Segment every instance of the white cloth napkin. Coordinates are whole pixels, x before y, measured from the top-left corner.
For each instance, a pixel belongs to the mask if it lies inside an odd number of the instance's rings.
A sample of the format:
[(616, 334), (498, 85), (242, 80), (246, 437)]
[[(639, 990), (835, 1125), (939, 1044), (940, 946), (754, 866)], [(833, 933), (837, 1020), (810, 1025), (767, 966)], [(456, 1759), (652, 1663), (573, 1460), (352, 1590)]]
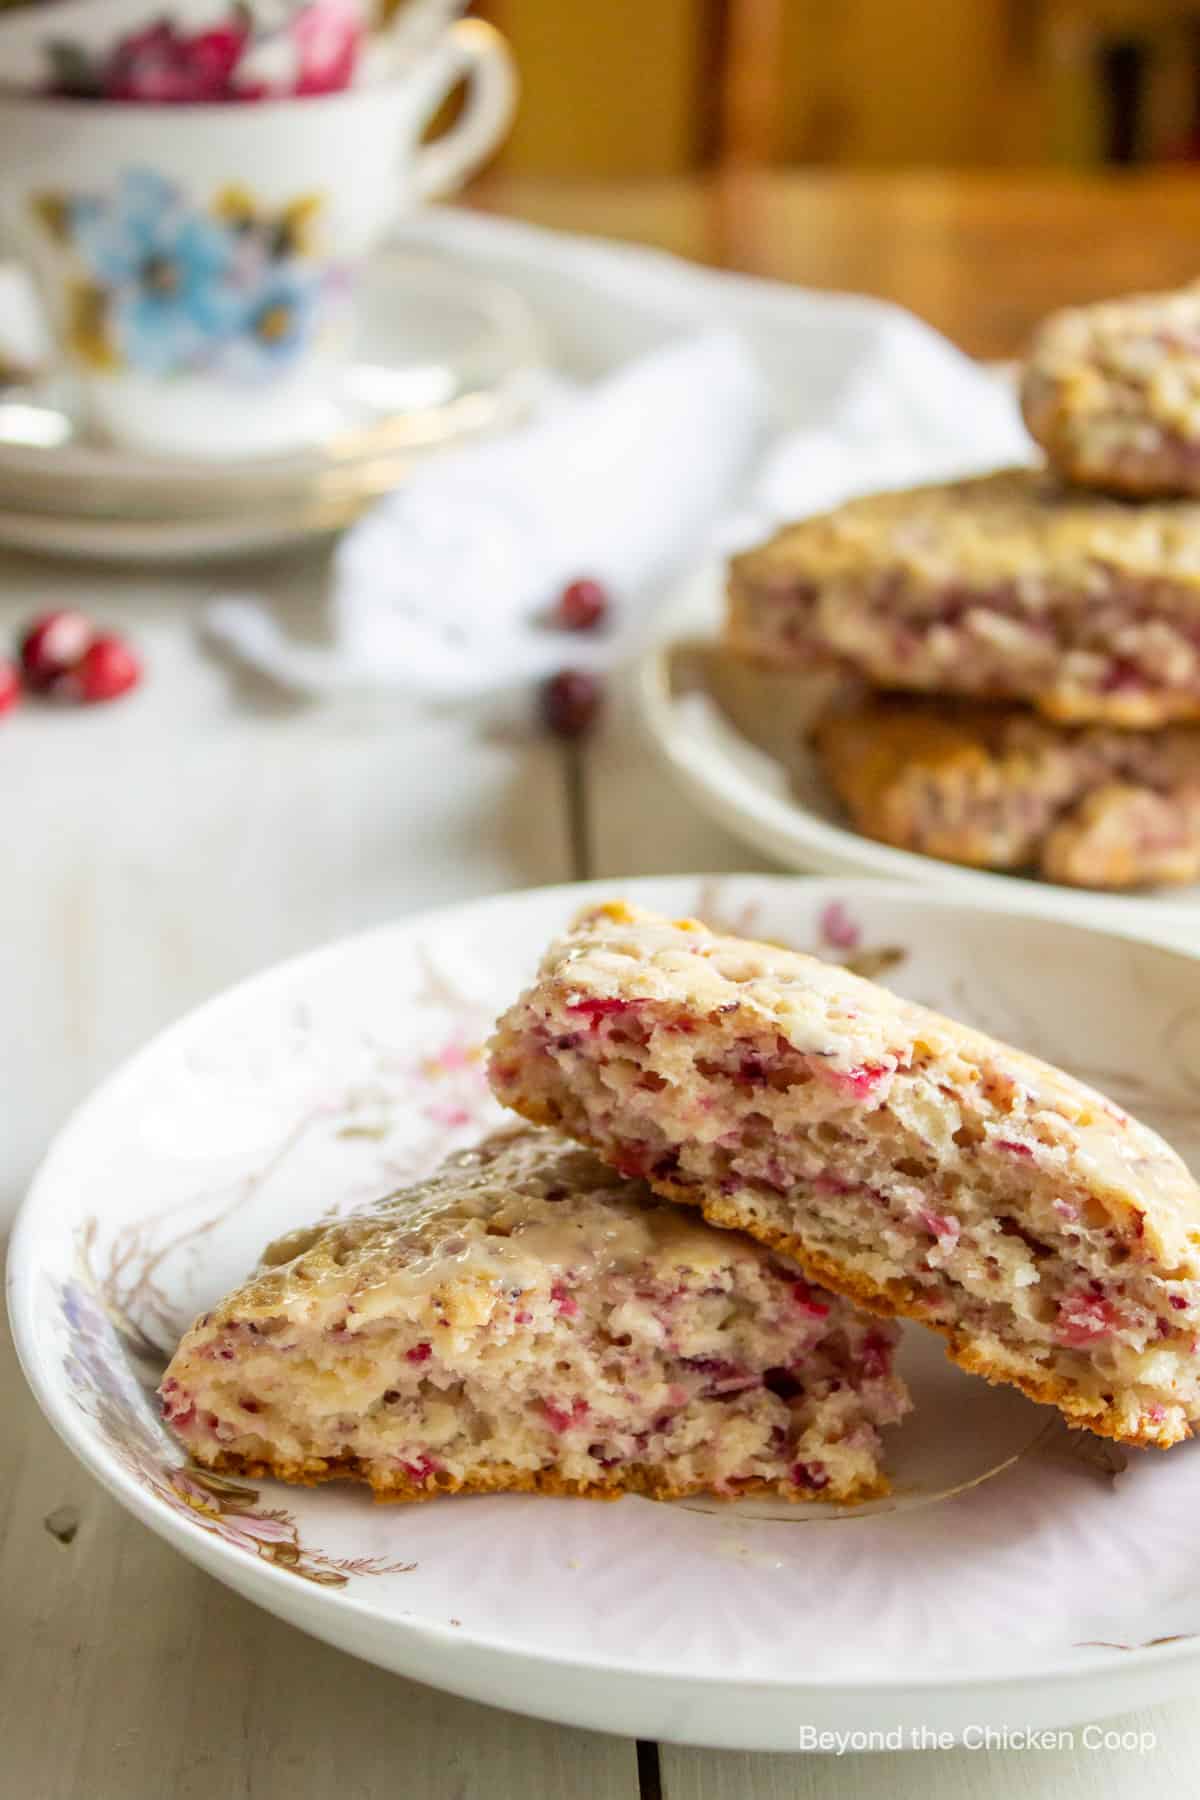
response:
[[(914, 318), (890, 306), (707, 272), (657, 253), (599, 244), (463, 215), (429, 215), (422, 238), (528, 288), (564, 332), (591, 318), (617, 372), (552, 398), (533, 425), (433, 461), (347, 533), (335, 557), (327, 649), (294, 641), (269, 609), (251, 596), (225, 596), (206, 609), (205, 628), (226, 650), (283, 684), (312, 694), (375, 687), (445, 700), (496, 694), (527, 683), (568, 662), (596, 666), (624, 658), (652, 629), (655, 603), (685, 566), (753, 541), (782, 521), (873, 489), (947, 477), (1028, 458), (1030, 450), (1009, 388)], [(577, 576), (594, 576), (612, 590), (617, 625), (610, 633), (563, 635), (544, 620), (557, 589)]]

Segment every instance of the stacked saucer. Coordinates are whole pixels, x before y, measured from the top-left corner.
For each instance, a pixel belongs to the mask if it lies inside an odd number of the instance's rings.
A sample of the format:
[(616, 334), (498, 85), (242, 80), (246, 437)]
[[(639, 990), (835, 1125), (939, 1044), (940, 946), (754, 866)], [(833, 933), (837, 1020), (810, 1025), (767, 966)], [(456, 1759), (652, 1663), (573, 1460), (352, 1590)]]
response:
[(366, 273), (352, 354), (330, 391), (328, 429), (313, 446), (275, 456), (214, 460), (160, 457), (108, 444), (88, 432), (70, 376), (12, 381), (0, 388), (0, 544), (70, 556), (157, 562), (231, 556), (324, 537), (350, 524), (375, 497), (396, 487), (419, 459), (512, 423), (529, 408), (539, 385), (543, 359), (536, 323), (518, 295), (445, 258), (393, 250), (378, 257)]

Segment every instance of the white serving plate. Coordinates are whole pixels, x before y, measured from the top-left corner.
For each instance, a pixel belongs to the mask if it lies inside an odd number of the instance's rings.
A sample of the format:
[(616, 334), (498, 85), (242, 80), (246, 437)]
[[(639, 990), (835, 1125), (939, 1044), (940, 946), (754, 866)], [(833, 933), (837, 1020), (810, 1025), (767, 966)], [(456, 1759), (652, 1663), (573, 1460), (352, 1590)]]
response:
[(805, 743), (802, 730), (819, 708), (824, 689), (815, 679), (806, 691), (792, 674), (758, 674), (719, 653), (718, 635), (723, 606), (724, 569), (714, 561), (689, 574), (665, 601), (656, 620), (654, 642), (640, 658), (634, 676), (639, 711), (655, 747), (698, 805), (733, 833), (787, 867), (822, 874), (865, 875), (921, 882), (1003, 906), (1011, 902), (1200, 947), (1200, 884), (1133, 895), (1096, 893), (1025, 877), (972, 869), (872, 840), (850, 827)]
[[(1059, 1426), (1056, 1414), (953, 1370), (924, 1332), (909, 1327), (905, 1355), (919, 1410), (895, 1435), (895, 1501), (848, 1517), (814, 1507), (585, 1502), (522, 1496), (456, 1498), (414, 1507), (375, 1507), (360, 1491), (236, 1483), (189, 1471), (158, 1422), (150, 1391), (183, 1325), (247, 1272), (264, 1242), (285, 1227), (379, 1195), (484, 1130), (498, 1116), (484, 1086), (479, 1050), (497, 1011), (530, 973), (545, 941), (606, 884), (515, 894), (410, 919), (282, 965), (218, 998), (161, 1036), (103, 1085), (63, 1130), (38, 1174), (17, 1226), (9, 1266), (12, 1317), (22, 1364), (48, 1418), (81, 1461), (138, 1517), (201, 1566), (273, 1613), (368, 1660), (469, 1697), (580, 1726), (705, 1745), (783, 1750), (807, 1747), (809, 1730), (1057, 1726), (1171, 1697), (1200, 1678), (1200, 1447), (1128, 1453)], [(862, 961), (894, 986), (1063, 1063), (1141, 1113), (1200, 1167), (1200, 961), (1183, 951), (910, 886), (746, 876), (624, 882), (617, 891), (656, 907)]]

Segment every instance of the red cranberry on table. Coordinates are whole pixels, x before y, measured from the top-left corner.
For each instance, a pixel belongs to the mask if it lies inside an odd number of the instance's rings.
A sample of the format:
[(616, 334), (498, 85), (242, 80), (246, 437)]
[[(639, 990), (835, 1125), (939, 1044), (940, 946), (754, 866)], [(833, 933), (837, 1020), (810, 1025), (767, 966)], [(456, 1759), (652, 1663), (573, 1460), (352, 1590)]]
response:
[(556, 611), (557, 623), (566, 630), (586, 631), (595, 629), (605, 622), (610, 604), (608, 593), (601, 583), (591, 578), (579, 578), (565, 587), (559, 599)]
[(58, 680), (76, 667), (96, 636), (95, 626), (85, 615), (76, 610), (64, 609), (41, 615), (32, 622), (21, 638), (19, 655), (26, 685), (37, 694), (50, 692)]
[(116, 634), (99, 632), (91, 620), (78, 611), (63, 609), (37, 617), (23, 634), (20, 646), (20, 662), (25, 685), (36, 694), (62, 704), (93, 704), (112, 700), (134, 687), (141, 678), (141, 663), (131, 646)]
[(540, 710), (544, 722), (555, 735), (569, 739), (578, 739), (587, 734), (595, 723), (602, 706), (602, 688), (598, 677), (583, 670), (564, 669), (544, 683), (540, 695)]
[(133, 688), (141, 678), (141, 664), (135, 652), (122, 638), (113, 634), (101, 634), (94, 639), (70, 678), (77, 686), (79, 700), (86, 704), (99, 703), (114, 699)]
[(0, 659), (0, 716), (17, 706), (21, 696), (21, 683), (18, 668), (14, 663), (6, 659)]

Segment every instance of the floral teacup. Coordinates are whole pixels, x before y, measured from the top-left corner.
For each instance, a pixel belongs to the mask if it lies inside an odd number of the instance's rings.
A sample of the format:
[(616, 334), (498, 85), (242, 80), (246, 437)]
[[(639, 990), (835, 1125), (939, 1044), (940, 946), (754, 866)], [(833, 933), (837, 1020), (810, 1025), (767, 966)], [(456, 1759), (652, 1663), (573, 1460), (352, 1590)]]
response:
[[(62, 354), (79, 377), (94, 426), (131, 449), (215, 457), (273, 453), (314, 442), (337, 425), (333, 378), (348, 345), (356, 274), (397, 216), (425, 198), (457, 187), (497, 143), (511, 118), (516, 87), (507, 45), (489, 26), (472, 20), (456, 24), (424, 55), (380, 84), (322, 96), (265, 102), (161, 107), (35, 99), (0, 99), (0, 219), (32, 271)], [(459, 121), (432, 145), (419, 143), (422, 128), (455, 82), (465, 77), (469, 92)]]

